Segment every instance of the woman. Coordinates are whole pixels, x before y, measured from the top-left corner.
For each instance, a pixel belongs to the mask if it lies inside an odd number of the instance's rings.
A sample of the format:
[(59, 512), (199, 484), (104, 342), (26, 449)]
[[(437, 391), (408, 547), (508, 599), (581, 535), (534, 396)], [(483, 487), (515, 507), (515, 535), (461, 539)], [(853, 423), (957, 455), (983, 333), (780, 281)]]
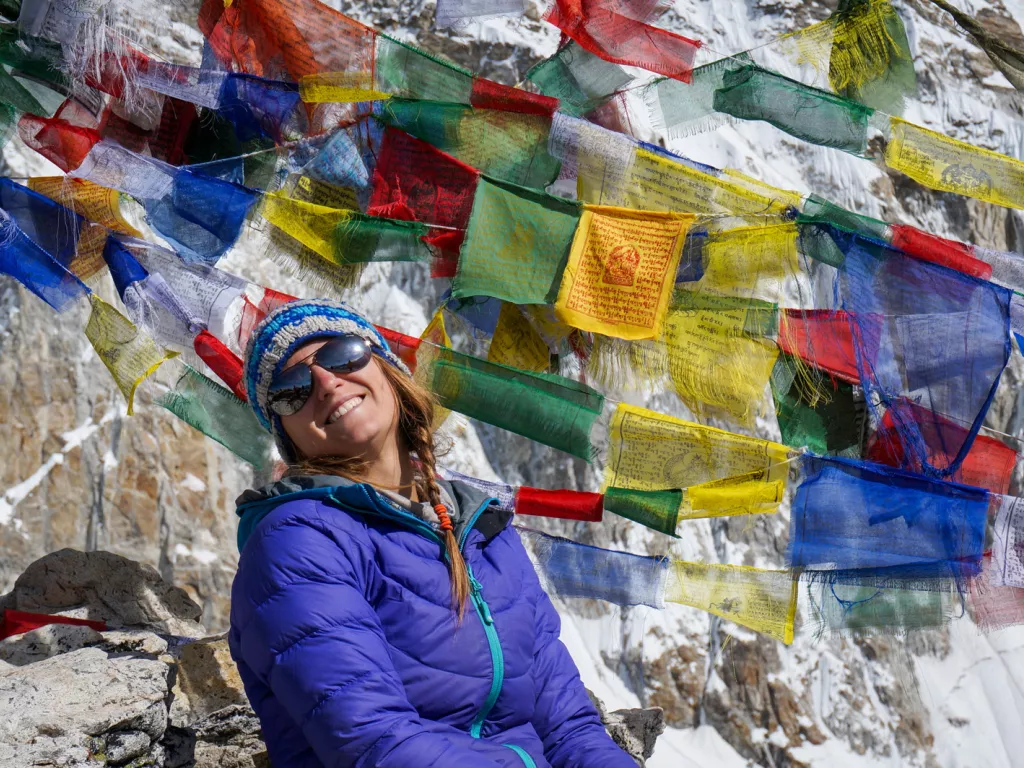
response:
[(505, 512), (472, 487), (436, 478), (432, 433), (433, 402), (368, 321), (342, 304), (317, 300), (291, 302), (274, 311), (253, 331), (245, 357), (246, 390), (259, 421), (273, 433), (290, 469), (284, 480), (239, 498), (241, 556), (232, 594), (230, 645), (250, 700), (261, 721), (274, 768), (324, 765), (393, 768), (522, 768), (633, 768), (635, 764), (607, 735), (559, 636), (559, 621)]

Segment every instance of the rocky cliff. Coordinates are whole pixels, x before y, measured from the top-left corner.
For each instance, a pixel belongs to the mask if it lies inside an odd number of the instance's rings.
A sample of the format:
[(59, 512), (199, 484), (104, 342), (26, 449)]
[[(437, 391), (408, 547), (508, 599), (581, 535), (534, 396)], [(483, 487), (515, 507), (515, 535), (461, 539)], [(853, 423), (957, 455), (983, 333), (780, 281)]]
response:
[[(612, 708), (653, 704), (664, 709), (670, 727), (648, 764), (655, 766), (1011, 766), (1024, 764), (1024, 635), (1016, 630), (982, 637), (964, 617), (948, 629), (900, 638), (800, 638), (789, 649), (687, 608), (621, 610), (585, 601), (562, 602), (563, 634), (589, 686)], [(194, 635), (224, 631), (235, 554), (232, 498), (252, 481), (250, 471), (232, 456), (151, 404), (160, 382), (140, 393), (136, 416), (125, 417), (123, 402), (83, 336), (84, 309), (59, 317), (7, 279), (0, 278), (0, 416), (6, 435), (0, 453), (0, 593), (38, 557), (65, 547), (113, 552), (144, 561), (202, 610), (173, 619), (204, 624)], [(25, 649), (46, 658), (0, 672), (0, 685), (48, 691), (80, 663), (86, 681), (122, 680), (138, 697), (131, 710), (65, 726), (40, 719), (15, 727), (58, 755), (62, 729), (118, 735), (94, 747), (122, 757), (210, 753), (217, 761), (248, 760), (255, 731), (238, 701), (174, 721), (174, 648), (158, 638), (142, 641), (75, 634), (64, 640), (31, 637), (26, 645), (76, 648), (57, 655)], [(1017, 213), (919, 187), (871, 162), (801, 143), (762, 123), (741, 123), (668, 144), (690, 157), (742, 170), (779, 186), (816, 193), (857, 211), (998, 249), (1024, 251), (1024, 222)], [(979, 50), (925, 0), (896, 0), (907, 26), (921, 90), (906, 112), (909, 119), (1021, 158), (1024, 147), (1021, 99)], [(338, 7), (362, 20), (506, 83), (518, 83), (532, 63), (555, 50), (557, 35), (540, 17), (535, 0), (525, 19), (491, 21), (449, 36), (433, 31), (433, 4), (424, 0), (346, 2)], [(693, 559), (773, 567), (781, 564), (787, 538), (786, 510), (775, 516), (691, 523), (676, 542), (615, 519), (598, 526), (548, 524), (544, 527), (598, 545)], [(792, 0), (677, 0), (660, 24), (705, 41), (710, 51), (737, 53), (827, 16), (835, 3)], [(461, 471), (544, 487), (595, 488), (598, 480), (590, 466), (489, 427), (461, 422), (453, 427), (462, 440), (447, 462)], [(414, 265), (374, 265), (345, 298), (391, 328), (418, 333), (440, 290)], [(147, 1), (130, 5), (145, 46), (169, 60), (197, 63), (202, 40), (194, 26), (196, 4)], [(263, 259), (257, 234), (229, 254), (224, 267), (282, 290), (309, 296), (310, 292)], [(1024, 409), (1016, 398), (1024, 372), (1019, 357), (1007, 371), (988, 426), (1019, 437), (1024, 435)], [(1021, 43), (1024, 4), (1019, 0), (972, 3), (979, 16)], [(5, 172), (16, 177), (53, 171), (15, 140), (4, 149)], [(686, 416), (674, 396), (651, 399), (651, 408)], [(760, 434), (773, 435), (775, 424), (764, 422)], [(128, 641), (150, 650), (123, 651)]]

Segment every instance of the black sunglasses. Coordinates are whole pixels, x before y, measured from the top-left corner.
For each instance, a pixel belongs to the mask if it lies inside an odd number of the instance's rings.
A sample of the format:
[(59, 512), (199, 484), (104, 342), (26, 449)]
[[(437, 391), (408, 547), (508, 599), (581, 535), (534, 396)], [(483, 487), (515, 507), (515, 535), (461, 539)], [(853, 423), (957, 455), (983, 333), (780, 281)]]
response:
[(331, 340), (313, 354), (275, 375), (269, 389), (268, 407), (279, 416), (290, 416), (301, 410), (311, 396), (313, 384), (311, 366), (316, 365), (331, 373), (343, 374), (356, 372), (366, 367), (372, 357), (372, 348), (366, 340), (356, 335), (343, 335)]

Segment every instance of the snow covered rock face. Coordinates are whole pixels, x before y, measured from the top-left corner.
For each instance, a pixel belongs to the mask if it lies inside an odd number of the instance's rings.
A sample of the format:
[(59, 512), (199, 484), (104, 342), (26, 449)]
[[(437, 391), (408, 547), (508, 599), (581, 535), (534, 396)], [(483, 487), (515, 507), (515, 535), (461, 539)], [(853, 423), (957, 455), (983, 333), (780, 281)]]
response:
[[(627, 611), (586, 601), (560, 601), (564, 637), (588, 685), (609, 707), (662, 706), (669, 729), (659, 739), (648, 766), (982, 766), (997, 768), (1019, 765), (1024, 751), (1020, 689), (1024, 689), (1024, 637), (1019, 629), (984, 638), (963, 618), (949, 629), (906, 638), (836, 639), (801, 637), (788, 649), (686, 607)], [(106, 550), (146, 562), (201, 606), (206, 632), (226, 629), (230, 585), (235, 566), (233, 498), (253, 480), (251, 471), (227, 452), (151, 404), (157, 388), (142, 388), (133, 418), (83, 335), (85, 308), (60, 316), (0, 276), (0, 468), (0, 593), (9, 589), (29, 562), (63, 547)], [(781, 187), (816, 193), (854, 210), (998, 249), (1024, 251), (1024, 221), (1018, 213), (922, 188), (876, 163), (800, 142), (762, 123), (738, 123), (667, 145), (697, 160), (738, 169)], [(905, 115), (914, 122), (1016, 157), (1024, 156), (1022, 97), (1013, 91), (984, 55), (926, 0), (894, 0), (908, 30), (920, 88)], [(427, 0), (333, 0), (345, 13), (505, 83), (520, 83), (531, 64), (556, 50), (559, 33), (543, 23), (535, 0), (525, 19), (491, 21), (451, 35), (433, 30), (433, 4)], [(785, 509), (776, 516), (689, 523), (676, 542), (619, 519), (592, 526), (530, 520), (528, 524), (603, 547), (773, 568), (782, 565), (789, 525)], [(836, 3), (799, 0), (678, 0), (658, 24), (705, 42), (711, 51), (734, 54), (826, 17)], [(542, 487), (594, 489), (600, 477), (587, 464), (488, 427), (456, 422), (457, 447), (446, 461), (460, 471)], [(420, 266), (374, 264), (345, 299), (386, 325), (411, 334), (423, 329), (441, 291)], [(177, 695), (170, 703), (168, 731), (157, 742), (170, 754), (215, 754), (224, 765), (260, 765), (247, 751), (259, 729), (243, 704), (227, 703), (184, 729), (175, 710)], [(199, 2), (134, 1), (132, 27), (147, 48), (170, 62), (199, 63), (202, 40), (194, 25)], [(226, 269), (299, 296), (314, 294), (262, 257), (262, 242), (246, 240), (222, 263)], [(1024, 435), (1024, 404), (1017, 403), (1024, 367), (1018, 358), (1008, 367), (988, 425), (1016, 436)], [(108, 653), (98, 644), (56, 635), (17, 652), (38, 660), (12, 673)], [(1021, 46), (1022, 0), (960, 3)], [(5, 172), (15, 176), (53, 174), (54, 168), (14, 140), (4, 148)], [(663, 412), (687, 416), (674, 395), (624, 397)], [(232, 701), (227, 674), (210, 683), (224, 702)], [(777, 437), (771, 416), (758, 433)], [(100, 294), (116, 303), (109, 285)], [(13, 671), (0, 661), (0, 677)]]

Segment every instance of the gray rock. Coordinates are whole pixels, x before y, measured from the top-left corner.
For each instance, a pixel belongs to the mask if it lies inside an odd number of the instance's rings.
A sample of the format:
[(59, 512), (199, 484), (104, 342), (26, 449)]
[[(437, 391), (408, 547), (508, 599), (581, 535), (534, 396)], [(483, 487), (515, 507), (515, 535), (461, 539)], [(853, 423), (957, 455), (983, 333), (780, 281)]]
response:
[(15, 666), (22, 666), (58, 655), (101, 643), (104, 639), (99, 632), (89, 627), (60, 624), (51, 624), (25, 633), (8, 638), (0, 642), (0, 660)]
[(259, 720), (251, 708), (246, 704), (226, 707), (184, 729), (170, 728), (164, 743), (167, 750), (167, 768), (271, 768), (265, 746), (262, 740)]
[(104, 621), (111, 627), (143, 627), (164, 633), (196, 637), (206, 633), (198, 622), (202, 610), (182, 589), (166, 584), (154, 567), (107, 552), (99, 551), (83, 552), (70, 549), (63, 549), (45, 556), (31, 564), (16, 581), (13, 590), (5, 598), (5, 607), (13, 609), (45, 613), (60, 613), (77, 617)]
[(601, 700), (588, 690), (588, 694), (598, 710), (603, 724), (611, 737), (642, 768), (646, 760), (652, 756), (657, 738), (665, 729), (665, 712), (659, 707), (647, 708), (623, 709), (607, 712)]
[(101, 765), (101, 759), (117, 765), (109, 750), (129, 760), (150, 753), (165, 731), (168, 715), (165, 700), (168, 694), (171, 667), (164, 662), (127, 656), (111, 658), (101, 649), (94, 647), (81, 649), (46, 658), (26, 666), (0, 670), (0, 761), (7, 768), (44, 765), (63, 766)]

